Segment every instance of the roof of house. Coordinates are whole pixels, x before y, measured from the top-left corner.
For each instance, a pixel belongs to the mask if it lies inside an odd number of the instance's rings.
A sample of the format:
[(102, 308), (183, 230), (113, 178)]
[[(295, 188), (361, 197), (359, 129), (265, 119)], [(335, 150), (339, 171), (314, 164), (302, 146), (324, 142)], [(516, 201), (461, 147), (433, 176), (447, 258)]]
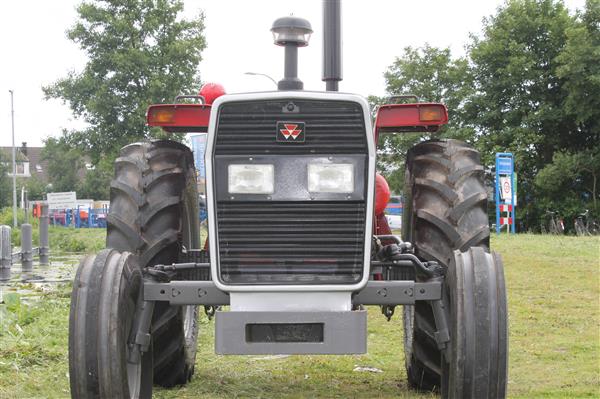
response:
[[(16, 161), (18, 162), (29, 161), (29, 169), (31, 176), (35, 176), (43, 181), (47, 181), (47, 170), (48, 166), (47, 161), (42, 159), (42, 153), (43, 147), (33, 147), (27, 146), (25, 147), (16, 147)], [(12, 158), (12, 147), (0, 147), (0, 151), (4, 162), (10, 162)]]

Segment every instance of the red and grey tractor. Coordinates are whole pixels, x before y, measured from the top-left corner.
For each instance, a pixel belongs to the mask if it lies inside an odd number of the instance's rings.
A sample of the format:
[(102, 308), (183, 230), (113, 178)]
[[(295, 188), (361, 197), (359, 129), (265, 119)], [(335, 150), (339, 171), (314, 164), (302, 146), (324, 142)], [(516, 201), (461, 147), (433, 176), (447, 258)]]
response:
[[(187, 383), (192, 378), (196, 357), (200, 308), (215, 319), (215, 351), (219, 354), (354, 354), (367, 352), (367, 306), (379, 306), (387, 318), (402, 304), (406, 366), (409, 384), (418, 390), (438, 390), (446, 398), (505, 398), (507, 375), (507, 307), (502, 261), (498, 255), (490, 252), (486, 189), (478, 151), (457, 140), (427, 140), (416, 145), (407, 153), (402, 235), (394, 235), (382, 214), (389, 194), (385, 180), (376, 174), (376, 145), (380, 135), (407, 132), (435, 132), (449, 120), (445, 105), (433, 103), (393, 103), (379, 106), (374, 121), (367, 101), (361, 96), (337, 92), (341, 77), (340, 0), (324, 1), (324, 92), (305, 91), (297, 75), (297, 48), (307, 45), (312, 30), (308, 21), (295, 17), (279, 18), (272, 27), (275, 43), (286, 48), (285, 75), (274, 92), (220, 95), (203, 102), (153, 105), (148, 108), (148, 124), (175, 133), (208, 132), (205, 156), (208, 239), (201, 243), (196, 175), (192, 153), (184, 144), (165, 140), (136, 143), (124, 147), (116, 161), (107, 231), (107, 248), (81, 262), (75, 277), (70, 314), (69, 349), (71, 392), (74, 398), (150, 397), (154, 384), (167, 387)], [(214, 97), (214, 90), (203, 93)]]

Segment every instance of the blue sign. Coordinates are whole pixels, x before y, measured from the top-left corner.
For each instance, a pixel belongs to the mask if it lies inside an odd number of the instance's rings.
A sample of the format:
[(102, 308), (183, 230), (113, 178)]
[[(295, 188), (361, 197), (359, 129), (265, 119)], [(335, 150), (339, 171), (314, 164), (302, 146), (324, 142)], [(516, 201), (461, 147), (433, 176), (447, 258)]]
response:
[(194, 160), (195, 165), (199, 178), (205, 179), (206, 175), (204, 156), (205, 152), (207, 137), (207, 133), (191, 136), (191, 141)]
[(514, 169), (513, 168), (513, 162), (512, 153), (510, 157), (498, 157), (497, 155), (496, 164), (496, 169), (498, 174), (510, 175)]
[[(507, 232), (515, 233), (516, 217), (516, 200), (515, 186), (514, 159), (512, 153), (496, 153), (495, 170), (496, 168), (495, 179), (496, 218), (496, 231), (499, 235), (501, 225), (507, 225)], [(506, 217), (501, 217), (501, 213), (506, 213)]]

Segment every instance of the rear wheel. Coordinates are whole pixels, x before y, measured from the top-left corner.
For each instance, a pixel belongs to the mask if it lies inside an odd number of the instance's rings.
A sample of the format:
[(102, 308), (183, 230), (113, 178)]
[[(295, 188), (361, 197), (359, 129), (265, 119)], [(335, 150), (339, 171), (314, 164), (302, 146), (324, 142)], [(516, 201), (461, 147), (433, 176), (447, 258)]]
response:
[[(416, 255), (423, 259), (436, 261), (450, 268), (454, 250), (458, 249), (464, 251), (473, 246), (489, 249), (489, 228), (487, 212), (487, 194), (483, 179), (483, 168), (480, 164), (480, 157), (478, 152), (461, 141), (453, 140), (434, 140), (421, 143), (412, 148), (407, 155), (404, 193), (405, 197), (402, 228), (403, 240), (411, 242), (414, 246)], [(435, 321), (431, 307), (428, 302), (419, 301), (413, 306), (403, 306), (405, 362), (409, 384), (414, 388), (425, 391), (431, 391), (441, 388), (441, 353), (434, 338), (435, 334)]]
[(79, 266), (74, 282), (69, 323), (69, 369), (72, 398), (150, 398), (152, 394), (152, 348), (144, 354), (139, 362), (130, 364), (128, 339), (131, 335), (138, 297), (142, 288), (142, 274), (136, 259), (130, 253), (123, 253), (110, 249), (106, 249), (83, 260)]
[[(111, 208), (107, 220), (107, 246), (123, 251), (129, 251), (139, 256), (142, 267), (158, 264), (177, 263), (181, 250), (199, 248), (200, 242), (198, 216), (198, 199), (193, 156), (188, 147), (173, 141), (162, 140), (132, 144), (123, 148), (115, 162), (115, 176), (111, 184)], [(164, 302), (156, 302), (151, 330), (154, 350), (154, 383), (166, 387), (188, 383), (193, 373), (197, 347), (198, 325), (198, 306), (170, 306)]]

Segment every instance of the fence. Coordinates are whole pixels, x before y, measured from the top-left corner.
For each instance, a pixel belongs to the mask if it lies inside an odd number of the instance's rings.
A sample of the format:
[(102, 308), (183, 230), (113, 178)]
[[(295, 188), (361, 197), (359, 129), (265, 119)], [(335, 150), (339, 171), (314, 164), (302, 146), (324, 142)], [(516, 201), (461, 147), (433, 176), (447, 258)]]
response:
[(72, 226), (78, 228), (106, 228), (106, 219), (109, 209), (108, 207), (96, 208), (88, 208), (78, 207), (75, 209), (53, 210), (50, 211), (50, 223), (55, 226), (57, 225), (62, 226)]
[(21, 251), (16, 253), (12, 253), (11, 227), (7, 226), (0, 226), (0, 281), (5, 281), (10, 279), (11, 270), (12, 264), (20, 260), (22, 266), (22, 270), (26, 272), (33, 270), (33, 257), (38, 256), (41, 265), (49, 265), (49, 238), (48, 233), (49, 221), (48, 204), (41, 204), (40, 210), (39, 237), (39, 246), (34, 248), (32, 244), (32, 228), (31, 224), (25, 223), (21, 225)]

